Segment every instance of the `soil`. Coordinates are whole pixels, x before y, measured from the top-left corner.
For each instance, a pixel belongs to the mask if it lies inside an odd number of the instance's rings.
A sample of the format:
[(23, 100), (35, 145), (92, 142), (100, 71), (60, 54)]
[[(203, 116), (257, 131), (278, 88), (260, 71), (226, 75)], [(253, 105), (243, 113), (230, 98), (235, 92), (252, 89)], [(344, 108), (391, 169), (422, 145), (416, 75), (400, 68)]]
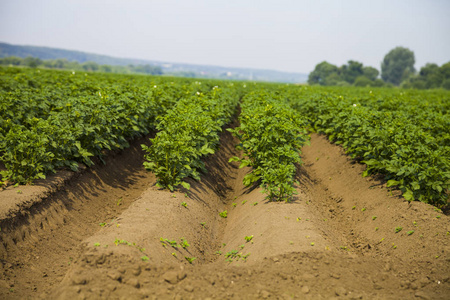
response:
[[(408, 203), (395, 191), (390, 191), (381, 180), (375, 177), (362, 178), (364, 167), (348, 158), (340, 146), (331, 144), (324, 136), (312, 134), (311, 145), (302, 149), (303, 164), (298, 169), (297, 193), (290, 203), (268, 202), (259, 187), (243, 187), (242, 180), (249, 170), (228, 162), (229, 157), (239, 155), (234, 146), (238, 142), (224, 130), (219, 151), (205, 161), (208, 171), (199, 183), (190, 179), (191, 189), (172, 192), (156, 188), (156, 178), (143, 168), (140, 146), (146, 139), (134, 142), (130, 148), (109, 157), (105, 166), (101, 165), (75, 173), (62, 173), (32, 186), (10, 187), (0, 192), (0, 299), (7, 299), (242, 299), (410, 299), (450, 299), (449, 217), (428, 204), (417, 202)], [(226, 219), (218, 215), (227, 210)]]

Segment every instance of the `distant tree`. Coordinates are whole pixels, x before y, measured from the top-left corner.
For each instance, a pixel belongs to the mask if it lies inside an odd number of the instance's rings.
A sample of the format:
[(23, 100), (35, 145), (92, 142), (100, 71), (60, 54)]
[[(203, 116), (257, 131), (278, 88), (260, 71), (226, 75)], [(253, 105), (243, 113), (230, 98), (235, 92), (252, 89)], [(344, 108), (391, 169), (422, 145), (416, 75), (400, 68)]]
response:
[(157, 66), (152, 66), (148, 64), (144, 65), (139, 65), (132, 68), (135, 72), (140, 73), (156, 75), (160, 75), (163, 73), (161, 68)]
[(398, 86), (400, 83), (415, 73), (414, 65), (415, 61), (414, 53), (410, 50), (406, 48), (401, 47), (397, 47), (392, 50), (385, 56), (383, 61), (381, 65), (381, 76), (384, 81), (391, 83)]
[(405, 88), (427, 89), (440, 88), (445, 88), (449, 89), (448, 87), (450, 79), (450, 62), (445, 64), (440, 67), (436, 64), (432, 63), (428, 63), (422, 67), (417, 75), (412, 77), (408, 80), (403, 82), (401, 86)]
[(443, 78), (446, 79), (450, 79), (450, 62), (448, 62), (444, 64), (440, 67), (440, 72)]
[(329, 63), (325, 61), (322, 62), (316, 65), (315, 69), (309, 75), (308, 80), (308, 84), (313, 85), (318, 84), (322, 85), (326, 85), (326, 78), (333, 74), (337, 75), (339, 78), (338, 71), (338, 67)]
[(339, 68), (339, 72), (343, 80), (351, 84), (355, 82), (356, 78), (362, 75), (363, 75), (363, 64), (359, 62), (351, 60), (349, 60), (347, 65), (343, 65), (343, 66)]
[(99, 67), (99, 71), (102, 72), (107, 73), (111, 73), (112, 71), (112, 67), (108, 65), (100, 65)]
[(334, 72), (325, 77), (325, 78), (321, 83), (321, 85), (330, 86), (341, 86), (346, 84), (346, 83), (341, 77), (338, 72)]
[(86, 71), (97, 71), (99, 69), (99, 65), (95, 62), (89, 61), (87, 62), (86, 62), (82, 64), (82, 68)]
[(392, 84), (386, 84), (382, 79), (378, 78), (374, 80), (372, 84), (373, 87), (392, 87)]
[(440, 68), (440, 72), (443, 78), (443, 81), (441, 87), (445, 89), (450, 90), (450, 62), (443, 64)]
[(441, 87), (445, 89), (450, 90), (450, 79), (445, 79), (443, 82)]
[(9, 65), (18, 66), (22, 64), (23, 63), (23, 59), (19, 57), (13, 56), (9, 56), (11, 57), (5, 57), (1, 59), (0, 60), (0, 64), (5, 65)]
[(23, 63), (27, 66), (33, 68), (35, 68), (43, 63), (43, 61), (41, 59), (29, 56), (25, 58)]
[(366, 77), (372, 81), (375, 81), (379, 75), (379, 71), (375, 68), (368, 66), (362, 68), (363, 74)]
[(354, 82), (354, 86), (361, 87), (368, 87), (372, 86), (374, 81), (369, 79), (368, 77), (364, 76), (360, 76), (356, 78)]

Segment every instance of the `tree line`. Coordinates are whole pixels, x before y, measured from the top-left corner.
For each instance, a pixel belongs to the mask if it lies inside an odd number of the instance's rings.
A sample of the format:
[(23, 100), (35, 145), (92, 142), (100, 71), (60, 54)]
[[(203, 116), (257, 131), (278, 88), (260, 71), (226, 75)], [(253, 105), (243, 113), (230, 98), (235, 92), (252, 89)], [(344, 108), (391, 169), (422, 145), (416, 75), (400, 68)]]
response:
[(164, 74), (160, 66), (153, 66), (148, 64), (144, 65), (129, 65), (125, 66), (111, 65), (101, 65), (95, 62), (89, 61), (82, 63), (75, 61), (70, 61), (66, 59), (53, 59), (43, 60), (39, 58), (28, 56), (30, 57), (23, 58), (12, 56), (0, 58), (0, 65), (24, 66), (34, 68), (41, 67), (39, 68), (60, 69), (64, 69), (76, 71), (98, 72), (109, 73), (132, 74), (139, 74), (160, 75)]
[(415, 61), (415, 57), (413, 51), (402, 47), (396, 47), (385, 56), (381, 64), (381, 73), (375, 68), (369, 66), (365, 66), (359, 62), (351, 60), (346, 64), (339, 67), (324, 61), (316, 65), (315, 69), (309, 74), (308, 81), (309, 85), (340, 86), (379, 87), (387, 86), (388, 87), (399, 86), (403, 88), (429, 89), (436, 88), (450, 89), (450, 61), (440, 66), (433, 63), (428, 63), (417, 72), (414, 67)]

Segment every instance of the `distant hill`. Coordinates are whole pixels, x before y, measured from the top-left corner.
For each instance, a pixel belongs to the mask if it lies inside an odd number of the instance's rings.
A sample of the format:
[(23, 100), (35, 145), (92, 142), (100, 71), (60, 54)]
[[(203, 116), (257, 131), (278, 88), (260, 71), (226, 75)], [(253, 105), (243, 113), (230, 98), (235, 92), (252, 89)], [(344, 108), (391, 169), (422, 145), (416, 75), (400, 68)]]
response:
[(300, 73), (293, 73), (270, 70), (253, 69), (245, 68), (232, 68), (216, 66), (200, 65), (178, 63), (154, 61), (150, 60), (123, 58), (118, 58), (109, 56), (77, 51), (46, 47), (13, 45), (0, 42), (0, 58), (10, 56), (15, 56), (24, 58), (28, 56), (36, 57), (42, 59), (55, 59), (64, 58), (70, 61), (75, 61), (82, 63), (89, 61), (95, 62), (102, 65), (143, 65), (148, 64), (161, 67), (164, 73), (178, 76), (191, 77), (198, 77), (224, 79), (249, 80), (294, 83), (303, 83), (307, 81), (308, 74)]

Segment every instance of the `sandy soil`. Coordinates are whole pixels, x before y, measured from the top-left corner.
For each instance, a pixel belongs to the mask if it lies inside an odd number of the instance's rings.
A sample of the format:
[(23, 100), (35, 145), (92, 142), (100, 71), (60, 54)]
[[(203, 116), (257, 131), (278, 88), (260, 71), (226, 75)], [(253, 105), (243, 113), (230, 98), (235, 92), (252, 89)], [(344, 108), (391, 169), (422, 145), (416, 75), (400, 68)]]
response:
[[(2, 220), (0, 255), (0, 299), (141, 299), (329, 299), (333, 298), (356, 299), (450, 299), (449, 218), (429, 205), (417, 202), (409, 203), (386, 188), (382, 181), (375, 178), (361, 178), (363, 166), (352, 162), (338, 146), (330, 144), (324, 136), (312, 135), (311, 146), (304, 146), (302, 155), (304, 163), (298, 170), (298, 193), (290, 204), (267, 202), (258, 187), (244, 188), (241, 183), (248, 169), (240, 169), (226, 161), (236, 154), (234, 138), (225, 131), (221, 139), (221, 149), (206, 161), (208, 171), (199, 182), (190, 181), (191, 191), (181, 190), (173, 193), (155, 188), (155, 178), (142, 168), (142, 155), (136, 142), (133, 147), (111, 158), (106, 166), (88, 170), (61, 184), (57, 191), (12, 217)], [(29, 187), (20, 187), (25, 197)], [(2, 191), (0, 195), (2, 202), (8, 194)], [(226, 209), (227, 219), (218, 215)], [(183, 239), (189, 246), (181, 247)], [(397, 226), (403, 229), (396, 233)]]

